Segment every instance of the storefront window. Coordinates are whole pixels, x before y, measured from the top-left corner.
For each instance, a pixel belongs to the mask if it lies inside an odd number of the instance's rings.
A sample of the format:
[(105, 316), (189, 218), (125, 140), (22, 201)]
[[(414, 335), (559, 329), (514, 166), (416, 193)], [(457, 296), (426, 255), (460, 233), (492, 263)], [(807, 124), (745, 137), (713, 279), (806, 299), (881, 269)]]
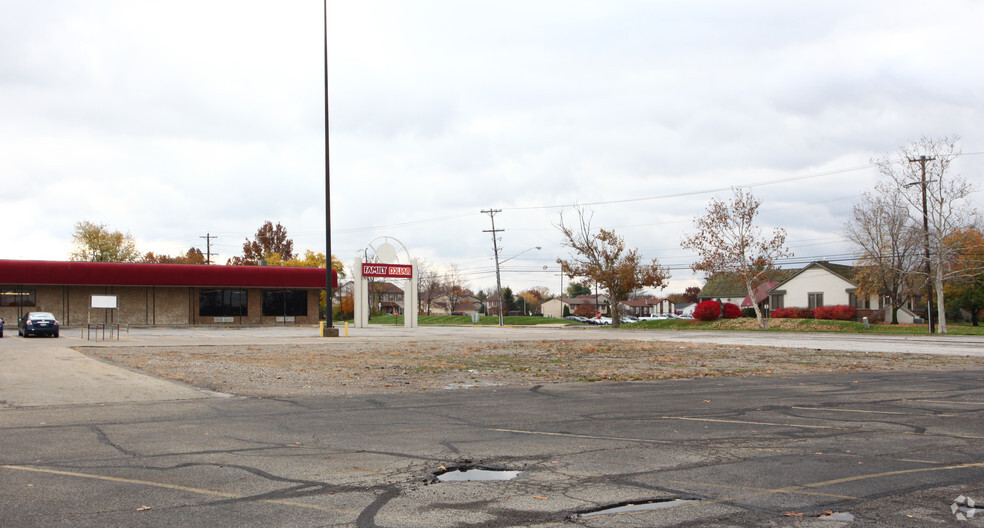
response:
[(247, 294), (246, 290), (213, 289), (215, 290), (201, 290), (199, 297), (199, 315), (208, 317), (247, 316)]
[(263, 292), (262, 313), (263, 316), (307, 316), (307, 290), (266, 290)]
[(10, 289), (6, 290), (0, 290), (0, 306), (5, 307), (32, 307), (36, 306), (36, 290), (32, 289)]

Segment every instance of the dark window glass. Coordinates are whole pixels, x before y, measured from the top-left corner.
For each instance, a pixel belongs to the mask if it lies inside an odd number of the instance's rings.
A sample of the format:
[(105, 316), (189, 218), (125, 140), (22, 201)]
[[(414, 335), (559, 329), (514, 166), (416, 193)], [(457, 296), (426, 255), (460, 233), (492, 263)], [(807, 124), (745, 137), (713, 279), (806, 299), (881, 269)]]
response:
[(780, 309), (784, 308), (784, 295), (774, 294), (770, 296), (770, 310)]
[(849, 293), (849, 304), (857, 309), (871, 309), (870, 297), (859, 297), (854, 293)]
[(208, 317), (247, 316), (247, 292), (244, 290), (232, 290), (217, 289), (213, 290), (201, 290), (199, 298), (199, 315)]
[(811, 310), (824, 305), (823, 298), (823, 293), (808, 293), (808, 308)]
[(0, 290), (0, 306), (9, 307), (32, 307), (36, 306), (36, 290), (32, 289), (13, 289), (9, 290)]
[(307, 316), (307, 291), (303, 290), (266, 290), (263, 292), (262, 313), (263, 316)]

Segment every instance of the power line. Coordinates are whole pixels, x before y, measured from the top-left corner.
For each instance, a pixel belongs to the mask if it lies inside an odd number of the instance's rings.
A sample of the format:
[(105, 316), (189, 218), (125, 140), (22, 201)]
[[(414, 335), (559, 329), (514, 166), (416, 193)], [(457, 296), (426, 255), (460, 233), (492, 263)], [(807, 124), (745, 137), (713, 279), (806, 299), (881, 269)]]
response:
[(525, 210), (559, 208), (579, 206), (609, 205), (614, 204), (667, 199), (726, 191), (734, 187), (756, 187), (809, 179), (838, 174), (869, 169), (877, 166), (875, 163), (861, 166), (833, 170), (820, 173), (778, 179), (760, 182), (686, 192), (662, 195), (616, 200), (581, 203), (575, 203), (555, 205), (507, 208), (507, 210)]

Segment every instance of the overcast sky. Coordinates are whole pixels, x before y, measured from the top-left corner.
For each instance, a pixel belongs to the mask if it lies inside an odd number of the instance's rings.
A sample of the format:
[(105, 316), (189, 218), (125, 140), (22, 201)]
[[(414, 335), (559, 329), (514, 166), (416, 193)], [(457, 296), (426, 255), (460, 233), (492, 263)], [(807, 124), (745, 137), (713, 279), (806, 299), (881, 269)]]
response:
[[(981, 185), (984, 144), (983, 2), (968, 1), (685, 2), (639, 1), (328, 1), (332, 251), (348, 265), (376, 237), (391, 236), (436, 267), (456, 263), (473, 289), (494, 285), (490, 218), (480, 210), (495, 208), (503, 260), (540, 245), (503, 264), (503, 284), (517, 291), (537, 285), (560, 289), (557, 257), (567, 255), (555, 223), (576, 218), (570, 204), (589, 204), (595, 228), (612, 228), (644, 255), (672, 268), (673, 280), (664, 295), (698, 283), (688, 268), (694, 257), (678, 245), (712, 197), (728, 198), (731, 186), (749, 186), (762, 201), (760, 224), (786, 227), (796, 262), (850, 257), (841, 229), (860, 193), (881, 178), (870, 162), (921, 136), (958, 135), (964, 152), (951, 169)], [(266, 220), (283, 223), (299, 251), (325, 252), (323, 13), (320, 1), (0, 1), (0, 259), (66, 260), (75, 223), (86, 219), (133, 235), (140, 251), (179, 255), (193, 246), (205, 250), (208, 233), (219, 262), (241, 253), (243, 243)]]

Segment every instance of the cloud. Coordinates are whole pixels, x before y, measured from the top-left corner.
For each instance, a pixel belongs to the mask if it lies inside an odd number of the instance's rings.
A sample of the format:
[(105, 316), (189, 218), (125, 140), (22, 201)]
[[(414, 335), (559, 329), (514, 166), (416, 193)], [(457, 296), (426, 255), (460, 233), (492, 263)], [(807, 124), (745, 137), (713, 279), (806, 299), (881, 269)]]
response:
[[(984, 48), (976, 26), (984, 7), (972, 1), (934, 3), (932, 18), (919, 3), (837, 1), (814, 5), (773, 1), (695, 4), (641, 1), (609, 2), (332, 2), (327, 3), (333, 251), (347, 262), (375, 236), (392, 235), (436, 265), (459, 264), (475, 288), (492, 282), (490, 221), (480, 210), (498, 207), (504, 258), (539, 244), (543, 249), (512, 260), (504, 280), (516, 289), (557, 282), (554, 259), (566, 254), (555, 227), (563, 204), (594, 203), (596, 227), (613, 227), (644, 254), (674, 266), (673, 292), (692, 282), (679, 241), (711, 196), (725, 197), (731, 185), (751, 185), (763, 201), (762, 224), (786, 227), (798, 256), (848, 255), (850, 248), (840, 237), (841, 225), (858, 195), (880, 177), (867, 163), (920, 136), (959, 133), (966, 151), (981, 151), (982, 73), (973, 67)], [(73, 224), (83, 218), (133, 233), (141, 250), (175, 254), (203, 244), (206, 233), (219, 234), (213, 249), (230, 258), (266, 219), (284, 223), (299, 249), (324, 250), (324, 120), (323, 22), (320, 4), (214, 1), (143, 3), (104, 0), (33, 3), (0, 0), (0, 205), (12, 224), (0, 232), (0, 258), (66, 258)], [(982, 159), (965, 155), (954, 169), (980, 182)], [(30, 220), (34, 235), (22, 234)]]

